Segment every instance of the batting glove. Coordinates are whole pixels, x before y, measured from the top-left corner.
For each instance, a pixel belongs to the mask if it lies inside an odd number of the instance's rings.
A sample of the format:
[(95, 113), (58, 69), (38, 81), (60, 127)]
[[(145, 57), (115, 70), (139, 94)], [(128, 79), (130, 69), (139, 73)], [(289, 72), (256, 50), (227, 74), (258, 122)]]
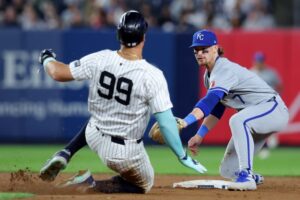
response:
[(47, 62), (51, 61), (55, 61), (56, 55), (53, 51), (52, 49), (45, 49), (41, 51), (39, 56), (39, 60), (38, 58), (40, 65), (41, 63), (44, 67), (47, 63)]
[(193, 169), (200, 173), (205, 173), (207, 170), (202, 164), (188, 156), (186, 152), (186, 155), (184, 157), (179, 159), (180, 162), (185, 166)]

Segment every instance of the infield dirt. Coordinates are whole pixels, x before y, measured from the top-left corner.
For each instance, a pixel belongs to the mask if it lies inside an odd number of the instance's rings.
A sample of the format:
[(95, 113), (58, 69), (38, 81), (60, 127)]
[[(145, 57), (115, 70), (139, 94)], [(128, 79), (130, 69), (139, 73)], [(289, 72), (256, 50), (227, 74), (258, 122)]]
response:
[[(156, 175), (154, 188), (149, 193), (145, 194), (83, 194), (73, 189), (59, 189), (55, 187), (55, 184), (73, 175), (74, 174), (61, 174), (54, 183), (49, 183), (41, 181), (36, 173), (32, 173), (28, 170), (21, 170), (11, 173), (0, 173), (0, 192), (23, 192), (36, 194), (35, 196), (27, 199), (44, 200), (54, 200), (58, 199), (75, 200), (87, 199), (92, 200), (96, 199), (117, 200), (187, 200), (216, 200), (220, 199), (225, 200), (238, 199), (279, 200), (300, 200), (300, 177), (265, 177), (265, 184), (258, 186), (257, 191), (246, 191), (240, 192), (215, 189), (173, 189), (172, 186), (174, 182), (201, 179), (221, 179), (220, 177), (206, 176), (191, 176), (169, 175)], [(110, 177), (110, 175), (104, 174), (96, 174), (98, 175), (93, 175), (95, 179), (104, 179)]]

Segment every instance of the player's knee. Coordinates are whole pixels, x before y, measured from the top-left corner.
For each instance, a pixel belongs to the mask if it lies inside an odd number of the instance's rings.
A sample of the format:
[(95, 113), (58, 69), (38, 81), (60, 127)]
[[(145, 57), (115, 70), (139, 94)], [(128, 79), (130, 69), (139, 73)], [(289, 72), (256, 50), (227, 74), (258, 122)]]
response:
[(219, 172), (222, 177), (229, 179), (234, 179), (235, 175), (235, 174), (232, 169), (233, 168), (226, 165), (223, 163), (219, 166)]
[(145, 191), (142, 193), (146, 193), (150, 192), (150, 191), (152, 188), (154, 184), (154, 180), (150, 180), (152, 181), (149, 181), (145, 183), (142, 185), (139, 186)]
[(145, 193), (148, 193), (152, 188), (154, 184), (154, 171), (152, 174), (151, 172), (147, 178), (147, 182), (144, 184), (143, 188), (145, 191)]
[(219, 167), (219, 172), (222, 177), (226, 178), (225, 175), (226, 177), (225, 169), (224, 171), (224, 166), (221, 164)]
[(222, 177), (230, 179), (234, 179), (235, 177), (235, 173), (238, 168), (237, 158), (235, 156), (234, 152), (230, 151), (227, 151), (219, 167), (219, 172)]
[(152, 170), (148, 169), (150, 170), (146, 173), (144, 173), (140, 180), (138, 180), (136, 181), (136, 185), (143, 189), (144, 191), (144, 193), (148, 193), (152, 188), (154, 184), (154, 172), (153, 168)]
[(150, 184), (149, 184), (142, 189), (144, 189), (144, 193), (146, 193), (150, 192), (151, 188), (152, 190), (153, 184), (154, 183)]

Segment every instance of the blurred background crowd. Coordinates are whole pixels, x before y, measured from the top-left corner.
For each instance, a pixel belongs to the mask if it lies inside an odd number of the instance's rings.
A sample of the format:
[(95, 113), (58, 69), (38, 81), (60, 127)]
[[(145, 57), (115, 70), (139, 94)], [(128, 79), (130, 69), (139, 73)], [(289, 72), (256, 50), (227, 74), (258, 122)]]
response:
[(149, 23), (150, 27), (160, 29), (166, 32), (180, 32), (193, 31), (202, 28), (209, 28), (225, 30), (237, 29), (256, 30), (269, 29), (275, 27), (294, 27), (300, 25), (300, 16), (299, 12), (300, 3), (296, 0), (288, 0), (284, 1), (276, 0), (0, 0), (0, 28), (17, 28), (25, 30), (75, 29), (77, 28), (106, 29), (114, 28), (121, 14), (130, 9), (136, 9), (143, 13)]

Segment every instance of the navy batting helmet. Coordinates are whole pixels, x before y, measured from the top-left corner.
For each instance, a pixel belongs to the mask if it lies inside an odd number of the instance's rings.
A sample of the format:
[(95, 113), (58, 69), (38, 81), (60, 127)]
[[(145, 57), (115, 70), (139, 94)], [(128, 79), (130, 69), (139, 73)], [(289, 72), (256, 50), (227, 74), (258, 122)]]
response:
[(148, 26), (148, 25), (144, 18), (139, 12), (134, 10), (130, 10), (122, 15), (120, 19), (120, 21), (117, 28), (117, 37), (121, 44), (125, 45), (127, 47), (133, 47), (138, 45), (143, 39), (143, 37), (147, 30)]

